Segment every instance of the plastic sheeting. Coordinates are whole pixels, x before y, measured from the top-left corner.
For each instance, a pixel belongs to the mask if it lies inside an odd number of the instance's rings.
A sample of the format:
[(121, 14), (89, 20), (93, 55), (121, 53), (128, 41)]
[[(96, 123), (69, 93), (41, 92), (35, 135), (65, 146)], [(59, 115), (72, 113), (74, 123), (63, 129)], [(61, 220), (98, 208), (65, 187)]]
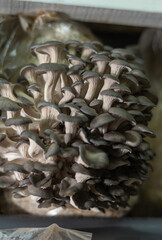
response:
[(92, 235), (93, 234), (84, 232), (73, 230), (72, 230), (61, 228), (58, 225), (54, 224), (46, 228), (26, 228), (14, 229), (4, 230), (0, 231), (0, 239), (3, 240), (21, 240), (19, 239), (28, 240), (73, 240), (90, 240), (92, 239)]

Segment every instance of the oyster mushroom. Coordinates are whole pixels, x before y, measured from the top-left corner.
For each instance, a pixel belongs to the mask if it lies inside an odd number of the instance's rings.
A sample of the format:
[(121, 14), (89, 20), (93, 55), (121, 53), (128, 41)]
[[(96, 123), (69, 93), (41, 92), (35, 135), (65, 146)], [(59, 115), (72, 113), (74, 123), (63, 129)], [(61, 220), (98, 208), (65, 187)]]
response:
[(31, 157), (38, 157), (41, 153), (42, 155), (42, 151), (44, 151), (45, 147), (43, 143), (39, 137), (30, 131), (23, 131), (20, 136), (22, 137), (20, 138), (28, 139), (29, 141), (29, 145), (28, 152)]
[(92, 120), (90, 124), (90, 128), (99, 128), (101, 133), (105, 133), (107, 131), (109, 124), (115, 120), (115, 119), (111, 114), (107, 113), (103, 113), (97, 116)]
[(62, 99), (60, 100), (59, 105), (64, 104), (70, 101), (75, 97), (75, 93), (72, 88), (68, 87), (64, 87), (63, 86), (62, 91), (64, 91), (64, 95)]
[(131, 69), (129, 65), (126, 61), (122, 60), (115, 60), (117, 59), (113, 60), (109, 63), (111, 71), (110, 70), (110, 74), (116, 77), (118, 77), (122, 74), (121, 73), (129, 71), (131, 71)]
[(77, 183), (77, 181), (76, 180), (72, 178), (67, 177), (63, 179), (60, 184), (60, 190), (59, 195), (65, 197), (74, 195), (75, 193), (79, 191), (83, 188), (83, 184), (81, 183)]
[(55, 91), (56, 86), (58, 81), (59, 81), (59, 84), (61, 84), (59, 78), (61, 73), (67, 71), (67, 66), (63, 64), (49, 63), (42, 63), (42, 64), (38, 66), (35, 70), (35, 73), (39, 75), (39, 74), (43, 74), (44, 82), (45, 83), (44, 90), (44, 101), (45, 101), (49, 102), (54, 103), (58, 102), (58, 99), (56, 102), (57, 96), (57, 91)]
[(57, 127), (59, 124), (58, 118), (57, 118), (58, 116), (61, 112), (60, 108), (56, 105), (49, 102), (39, 102), (38, 106), (37, 106), (39, 110), (40, 108), (41, 114), (41, 121), (40, 126), (41, 132), (45, 130), (43, 129), (49, 128), (47, 127), (53, 128)]
[(11, 100), (16, 102), (19, 103), (19, 102), (15, 95), (14, 94), (14, 89), (15, 85), (13, 84), (12, 84), (6, 80), (1, 78), (0, 79), (0, 93), (1, 97), (5, 97), (10, 99)]
[(79, 149), (80, 155), (79, 159), (76, 161), (80, 164), (82, 164), (86, 166), (91, 167), (95, 169), (100, 169), (108, 167), (109, 163), (108, 155), (103, 151), (96, 148), (90, 145), (80, 145)]
[(78, 47), (80, 46), (80, 42), (76, 40), (69, 40), (65, 41), (65, 48), (67, 48), (68, 52), (73, 55), (76, 55), (77, 53)]
[(123, 121), (127, 121), (131, 123), (133, 126), (136, 125), (135, 118), (134, 120), (133, 116), (124, 109), (115, 107), (113, 107), (109, 109), (109, 113), (114, 117), (115, 117), (119, 118), (111, 124), (110, 129), (112, 130), (116, 130), (120, 125)]
[(40, 86), (37, 84), (32, 84), (27, 88), (29, 89), (27, 89), (29, 93), (31, 93), (34, 99), (35, 103), (35, 108), (39, 102), (40, 102), (42, 98), (42, 94), (40, 90)]
[(80, 97), (81, 92), (83, 83), (82, 82), (81, 76), (80, 76), (79, 72), (84, 69), (84, 66), (82, 65), (75, 65), (71, 67), (67, 73), (67, 75), (71, 78), (73, 83), (72, 86), (72, 88), (73, 86), (76, 92), (78, 98), (79, 97)]
[(61, 62), (62, 58), (62, 53), (65, 45), (61, 42), (57, 41), (51, 41), (49, 42), (48, 42), (40, 44), (36, 44), (32, 46), (31, 47), (31, 52), (38, 57), (39, 63), (40, 64), (46, 62), (54, 63), (58, 63)]
[(142, 87), (147, 88), (151, 87), (150, 86), (150, 81), (149, 80), (144, 73), (140, 70), (135, 69), (131, 71), (127, 74), (133, 75), (142, 86)]
[(93, 98), (97, 96), (98, 89), (101, 84), (101, 77), (99, 73), (90, 71), (85, 71), (82, 75), (83, 80), (88, 82), (88, 89), (86, 94), (84, 98), (87, 102), (93, 101), (92, 100)]
[[(111, 215), (119, 216), (129, 209), (129, 200), (132, 195), (137, 195), (138, 186), (148, 176), (148, 169), (152, 167), (149, 162), (154, 156), (154, 152), (144, 137), (154, 137), (153, 133), (147, 126), (152, 115), (150, 110), (157, 104), (157, 98), (149, 90), (149, 81), (141, 69), (141, 63), (131, 52), (119, 49), (115, 50), (98, 42), (82, 43), (71, 40), (64, 43), (53, 42), (32, 46), (33, 54), (37, 56), (40, 62), (39, 66), (28, 65), (20, 71), (22, 76), (17, 83), (11, 84), (4, 79), (0, 79), (1, 96), (0, 101), (0, 173), (0, 187), (8, 188), (14, 198), (37, 201), (38, 207), (62, 207), (66, 208), (70, 206), (82, 209), (86, 214), (86, 210), (107, 212)], [(23, 79), (24, 76), (29, 80)]]
[(91, 62), (96, 63), (97, 67), (96, 71), (97, 71), (101, 74), (105, 73), (105, 72), (109, 73), (108, 63), (110, 62), (110, 58), (109, 58), (106, 56), (99, 54), (95, 54), (91, 56)]
[(84, 60), (85, 60), (89, 59), (92, 54), (97, 53), (97, 49), (93, 44), (89, 43), (82, 43), (84, 44), (80, 45), (80, 47), (82, 50), (81, 58)]
[(103, 103), (102, 108), (103, 112), (108, 112), (111, 107), (112, 107), (113, 103), (117, 101), (119, 102), (123, 102), (123, 98), (122, 98), (121, 94), (110, 89), (109, 90), (105, 90), (100, 93), (103, 98)]
[(20, 72), (20, 76), (27, 79), (30, 84), (35, 83), (36, 83), (36, 78), (35, 71), (36, 65), (34, 64), (28, 64), (30, 65), (26, 65), (22, 68), (21, 68)]
[(0, 97), (0, 110), (2, 111), (6, 111), (7, 113), (7, 118), (11, 118), (15, 116), (17, 111), (20, 111), (21, 109), (21, 108), (17, 103), (13, 101), (8, 98), (2, 97)]
[(126, 49), (116, 48), (112, 50), (112, 53), (119, 54), (124, 57), (128, 60), (134, 60), (135, 58), (135, 56), (130, 50)]
[(27, 130), (28, 125), (33, 122), (32, 121), (30, 118), (20, 117), (18, 118), (10, 118), (5, 121), (5, 126), (9, 127), (10, 126), (16, 131), (19, 136), (21, 133), (22, 132), (26, 130)]
[(102, 100), (102, 96), (101, 93), (102, 91), (110, 89), (110, 87), (114, 84), (119, 84), (120, 83), (119, 79), (114, 76), (113, 76), (109, 74), (104, 74), (103, 77), (104, 83), (99, 94), (98, 99), (101, 100)]

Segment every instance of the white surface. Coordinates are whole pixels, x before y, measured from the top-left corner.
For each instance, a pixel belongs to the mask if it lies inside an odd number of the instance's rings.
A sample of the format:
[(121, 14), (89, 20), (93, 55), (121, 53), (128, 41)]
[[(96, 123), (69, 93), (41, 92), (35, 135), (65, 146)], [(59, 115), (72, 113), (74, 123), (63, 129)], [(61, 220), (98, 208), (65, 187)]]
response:
[(162, 0), (18, 0), (20, 1), (37, 2), (52, 3), (62, 5), (69, 5), (78, 6), (95, 7), (111, 9), (130, 10), (136, 11), (155, 12), (162, 13)]

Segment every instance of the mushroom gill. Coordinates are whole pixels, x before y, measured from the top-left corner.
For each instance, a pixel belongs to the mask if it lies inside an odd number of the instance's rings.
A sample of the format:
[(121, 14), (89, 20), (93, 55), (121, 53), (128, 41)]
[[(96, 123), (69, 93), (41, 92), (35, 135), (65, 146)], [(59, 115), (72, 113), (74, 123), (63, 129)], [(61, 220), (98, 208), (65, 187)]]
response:
[[(98, 42), (94, 42), (83, 44), (78, 41), (71, 40), (64, 43), (54, 41), (35, 45), (31, 47), (39, 61), (38, 66), (29, 64), (20, 70), (20, 75), (26, 78), (26, 83), (12, 84), (1, 78), (0, 85), (1, 90), (0, 101), (1, 120), (0, 135), (0, 169), (2, 173), (0, 180), (0, 187), (11, 190), (15, 198), (24, 198), (28, 196), (35, 196), (39, 207), (52, 206), (53, 208), (62, 207), (67, 208), (71, 206), (78, 209), (104, 212), (113, 209), (117, 213), (119, 209), (127, 208), (130, 197), (137, 194), (139, 184), (146, 179), (150, 165), (149, 161), (153, 158), (154, 153), (144, 137), (155, 137), (147, 125), (151, 118), (151, 110), (155, 105), (154, 97), (148, 89), (150, 86), (149, 81), (142, 71), (131, 67), (136, 60), (135, 56), (128, 50), (120, 49), (113, 49)], [(4, 93), (8, 89), (10, 94), (6, 95)]]

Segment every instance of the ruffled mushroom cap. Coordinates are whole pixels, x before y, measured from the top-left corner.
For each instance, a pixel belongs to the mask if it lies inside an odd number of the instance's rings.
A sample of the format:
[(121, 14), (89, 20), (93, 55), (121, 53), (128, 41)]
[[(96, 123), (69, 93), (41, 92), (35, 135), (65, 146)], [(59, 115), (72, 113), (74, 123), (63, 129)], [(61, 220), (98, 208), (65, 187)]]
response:
[(33, 196), (41, 208), (46, 207), (62, 207), (67, 208), (71, 206), (78, 209), (95, 211), (110, 211), (117, 215), (120, 210), (127, 209), (130, 197), (137, 194), (138, 186), (147, 178), (149, 163), (154, 154), (144, 137), (154, 137), (153, 133), (147, 126), (151, 116), (151, 110), (157, 103), (156, 97), (148, 90), (150, 83), (140, 67), (140, 63), (130, 51), (123, 49), (114, 49), (99, 42), (83, 43), (73, 40), (63, 43), (55, 41), (33, 45), (30, 50), (39, 60), (39, 66), (29, 64), (21, 69), (20, 76), (28, 80), (13, 84), (4, 79), (0, 79), (0, 109), (1, 113), (0, 132), (0, 170), (2, 174), (0, 178), (0, 187), (10, 189), (15, 199)]

